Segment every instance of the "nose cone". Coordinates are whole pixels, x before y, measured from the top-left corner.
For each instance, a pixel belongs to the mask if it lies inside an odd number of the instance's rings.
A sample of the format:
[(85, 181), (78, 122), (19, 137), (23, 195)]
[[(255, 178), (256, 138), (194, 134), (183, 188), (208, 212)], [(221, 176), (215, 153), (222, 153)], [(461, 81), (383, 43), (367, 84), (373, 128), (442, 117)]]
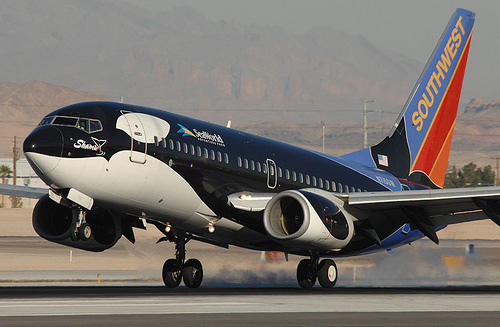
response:
[(24, 141), (23, 148), (25, 155), (33, 168), (37, 173), (41, 172), (43, 174), (49, 173), (56, 168), (62, 155), (64, 138), (60, 130), (52, 126), (43, 126), (34, 130)]

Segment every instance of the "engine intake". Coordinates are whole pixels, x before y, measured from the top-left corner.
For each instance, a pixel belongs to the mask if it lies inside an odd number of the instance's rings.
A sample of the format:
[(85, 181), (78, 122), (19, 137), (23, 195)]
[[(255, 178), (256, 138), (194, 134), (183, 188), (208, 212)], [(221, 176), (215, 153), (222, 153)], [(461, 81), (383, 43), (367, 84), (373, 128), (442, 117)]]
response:
[(91, 227), (92, 231), (92, 235), (90, 239), (86, 241), (79, 240), (75, 241), (71, 240), (70, 235), (70, 227), (73, 222), (72, 210), (53, 201), (46, 195), (39, 200), (33, 211), (32, 223), (35, 230), (39, 236), (49, 241), (89, 251), (100, 252), (110, 248), (119, 240), (122, 235), (122, 227), (121, 220), (110, 213), (107, 209), (99, 208), (95, 208), (89, 211), (86, 216), (86, 221)]
[(274, 240), (285, 245), (305, 250), (316, 250), (333, 251), (340, 250), (348, 244), (354, 235), (353, 217), (342, 209), (340, 200), (327, 192), (323, 194), (302, 190), (283, 191), (276, 195), (269, 201), (264, 211), (264, 227), (269, 236)]

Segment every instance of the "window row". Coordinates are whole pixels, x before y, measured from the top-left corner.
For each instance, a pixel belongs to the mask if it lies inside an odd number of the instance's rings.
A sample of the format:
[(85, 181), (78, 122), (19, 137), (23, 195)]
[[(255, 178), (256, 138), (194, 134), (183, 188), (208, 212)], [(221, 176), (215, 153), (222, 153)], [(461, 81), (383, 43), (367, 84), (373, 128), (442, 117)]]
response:
[[(227, 153), (223, 153), (219, 151), (210, 150), (204, 147), (196, 146), (184, 142), (176, 141), (174, 142), (171, 138), (168, 141), (168, 148), (171, 150), (177, 150), (178, 152), (182, 152), (193, 155), (193, 156), (204, 157), (215, 161), (222, 162), (229, 164), (229, 157)], [(163, 148), (167, 148), (167, 141), (164, 137), (160, 140), (156, 135), (154, 139), (156, 146), (162, 146)]]
[[(283, 170), (279, 167), (277, 167), (278, 178), (282, 178), (303, 184), (309, 185), (330, 191), (341, 193), (362, 192), (362, 190), (345, 184), (338, 183), (306, 174), (300, 173), (286, 169), (284, 169), (284, 175)], [(262, 172), (267, 175), (267, 167), (266, 163), (261, 163), (257, 161), (251, 160), (244, 158), (238, 157), (237, 159), (238, 167), (240, 167), (254, 171)], [(274, 177), (274, 170), (272, 165), (270, 168), (271, 169), (270, 174)]]

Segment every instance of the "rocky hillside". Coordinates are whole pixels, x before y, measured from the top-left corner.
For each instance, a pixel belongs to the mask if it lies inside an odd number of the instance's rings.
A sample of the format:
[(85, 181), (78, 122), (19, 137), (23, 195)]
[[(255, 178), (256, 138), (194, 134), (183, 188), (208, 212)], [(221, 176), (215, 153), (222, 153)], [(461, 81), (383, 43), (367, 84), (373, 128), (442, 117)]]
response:
[(412, 88), (423, 65), (391, 52), (377, 48), (363, 37), (351, 35), (327, 28), (317, 28), (303, 35), (298, 35), (276, 27), (241, 24), (223, 21), (213, 22), (189, 7), (180, 7), (167, 12), (152, 13), (117, 0), (87, 1), (48, 0), (42, 1), (17, 0), (13, 1), (0, 1), (0, 42), (8, 46), (0, 47), (1, 79), (5, 81), (22, 82), (37, 80), (107, 95), (116, 101), (122, 95), (129, 102), (158, 107), (196, 116), (206, 120), (219, 121), (230, 119), (249, 122), (282, 121), (285, 114), (288, 122), (314, 122), (330, 118), (336, 122), (359, 117), (363, 99), (377, 99), (377, 110), (396, 110), (401, 107)]

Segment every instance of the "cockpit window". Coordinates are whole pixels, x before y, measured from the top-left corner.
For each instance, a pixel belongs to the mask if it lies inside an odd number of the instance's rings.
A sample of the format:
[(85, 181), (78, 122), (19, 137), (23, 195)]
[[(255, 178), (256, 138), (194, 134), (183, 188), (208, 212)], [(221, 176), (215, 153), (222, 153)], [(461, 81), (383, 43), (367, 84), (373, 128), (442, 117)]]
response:
[(40, 122), (38, 126), (53, 125), (75, 127), (88, 133), (93, 133), (98, 132), (103, 130), (102, 124), (99, 120), (93, 119), (73, 117), (59, 116), (46, 117)]
[(53, 122), (52, 123), (53, 125), (70, 126), (76, 126), (78, 121), (78, 118), (72, 117), (66, 117), (56, 116)]
[(41, 122), (40, 122), (38, 126), (42, 126), (51, 124), (54, 118), (55, 117), (46, 117), (44, 118), (43, 118)]
[(91, 119), (90, 122), (90, 133), (97, 132), (103, 130), (101, 122), (99, 120), (95, 120)]
[(81, 129), (86, 132), (88, 133), (89, 131), (89, 123), (88, 119), (81, 119), (81, 117), (78, 121), (77, 126), (77, 128)]

